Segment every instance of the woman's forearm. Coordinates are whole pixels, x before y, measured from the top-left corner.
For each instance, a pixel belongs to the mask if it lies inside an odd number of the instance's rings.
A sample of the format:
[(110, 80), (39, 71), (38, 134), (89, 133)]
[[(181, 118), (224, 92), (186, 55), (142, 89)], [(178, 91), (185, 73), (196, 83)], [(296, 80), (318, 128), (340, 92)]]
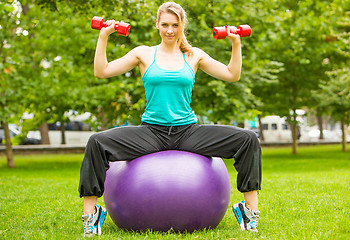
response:
[(108, 64), (107, 58), (106, 56), (106, 52), (108, 36), (103, 36), (99, 35), (99, 36), (96, 48), (94, 60), (94, 75), (99, 78), (104, 78), (104, 71), (106, 68)]
[(236, 41), (233, 41), (232, 44), (232, 52), (231, 59), (228, 65), (228, 68), (231, 73), (232, 73), (233, 77), (233, 81), (238, 81), (240, 78), (241, 71), (242, 65), (242, 58), (241, 45), (240, 40)]

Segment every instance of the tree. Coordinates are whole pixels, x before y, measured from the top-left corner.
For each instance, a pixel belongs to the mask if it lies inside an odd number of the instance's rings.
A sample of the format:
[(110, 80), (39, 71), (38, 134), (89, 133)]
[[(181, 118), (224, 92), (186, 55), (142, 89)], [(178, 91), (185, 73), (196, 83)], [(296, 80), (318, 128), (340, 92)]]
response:
[[(91, 56), (93, 56), (93, 43), (88, 36), (92, 34), (89, 28), (82, 27), (81, 22), (86, 22), (86, 16), (75, 15), (72, 9), (65, 3), (59, 3), (54, 11), (31, 3), (28, 8), (30, 9), (26, 15), (22, 16), (21, 20), (31, 34), (31, 38), (26, 49), (27, 52), (26, 67), (21, 74), (27, 76), (27, 81), (31, 83), (28, 91), (33, 93), (26, 98), (26, 110), (34, 114), (34, 119), (29, 123), (35, 128), (41, 126), (47, 122), (60, 122), (62, 135), (60, 143), (65, 144), (64, 124), (69, 121), (65, 113), (73, 109), (83, 106), (88, 99), (83, 93), (87, 91), (86, 83), (94, 77), (91, 68)], [(29, 51), (35, 52), (34, 56), (28, 54)], [(66, 15), (67, 13), (70, 17), (67, 21)]]
[(283, 66), (283, 70), (277, 74), (278, 80), (267, 88), (255, 89), (254, 94), (259, 96), (264, 105), (273, 113), (280, 116), (286, 116), (290, 123), (293, 142), (292, 147), (292, 153), (297, 154), (297, 117), (296, 110), (305, 107), (313, 108), (313, 103), (310, 91), (319, 87), (319, 81), (327, 79), (325, 72), (329, 69), (328, 66), (322, 64), (323, 60), (329, 55), (329, 46), (325, 40), (325, 36), (330, 30), (332, 17), (330, 13), (330, 2), (308, 0), (303, 2), (283, 1), (276, 2), (268, 7), (269, 15), (265, 20), (267, 25), (265, 38), (270, 44), (263, 48), (265, 57)]
[(344, 67), (343, 69), (339, 69), (335, 71), (330, 72), (331, 78), (329, 82), (321, 84), (321, 87), (316, 96), (323, 101), (320, 101), (320, 105), (328, 108), (331, 114), (332, 118), (341, 122), (342, 138), (342, 149), (344, 152), (347, 150), (346, 143), (346, 135), (345, 124), (349, 124), (350, 120), (350, 90), (349, 88), (350, 84), (349, 67)]
[(322, 82), (319, 90), (313, 92), (314, 96), (318, 101), (318, 107), (325, 109), (331, 114), (332, 118), (341, 122), (342, 138), (342, 150), (347, 151), (347, 146), (345, 124), (350, 124), (350, 74), (349, 76), (350, 68), (349, 66), (350, 62), (350, 49), (349, 45), (350, 35), (350, 14), (345, 10), (350, 9), (350, 1), (334, 1), (332, 8), (332, 13), (337, 16), (336, 25), (334, 25), (334, 30), (327, 37), (327, 42), (332, 46), (334, 50), (329, 58), (325, 59), (324, 64), (330, 65), (334, 70), (328, 72), (329, 79), (331, 80)]
[(25, 78), (18, 74), (21, 64), (21, 50), (17, 46), (28, 37), (27, 33), (22, 30), (17, 17), (19, 10), (14, 7), (19, 7), (19, 5), (12, 5), (12, 1), (4, 1), (0, 3), (0, 67), (0, 120), (5, 132), (6, 152), (8, 167), (15, 167), (11, 140), (8, 126), (10, 119), (17, 120), (22, 112), (22, 108), (24, 101), (23, 97), (25, 90), (26, 83)]

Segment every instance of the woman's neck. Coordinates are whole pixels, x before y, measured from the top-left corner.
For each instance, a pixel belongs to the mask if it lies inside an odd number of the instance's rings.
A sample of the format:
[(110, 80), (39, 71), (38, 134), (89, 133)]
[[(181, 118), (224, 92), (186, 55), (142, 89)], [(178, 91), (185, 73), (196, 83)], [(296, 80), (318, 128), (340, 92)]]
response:
[(177, 44), (176, 43), (174, 44), (167, 44), (163, 42), (161, 42), (158, 47), (161, 51), (169, 54), (173, 54), (176, 53), (181, 52), (181, 51)]

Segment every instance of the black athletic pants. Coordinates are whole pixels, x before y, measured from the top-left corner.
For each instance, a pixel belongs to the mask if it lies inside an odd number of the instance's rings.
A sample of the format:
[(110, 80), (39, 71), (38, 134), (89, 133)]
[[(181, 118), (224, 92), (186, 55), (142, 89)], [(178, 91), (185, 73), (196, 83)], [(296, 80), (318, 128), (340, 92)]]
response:
[(261, 150), (259, 141), (256, 135), (253, 131), (247, 130), (232, 126), (222, 125), (206, 125), (192, 124), (180, 126), (163, 126), (144, 123), (139, 126), (130, 126), (120, 127), (97, 133), (91, 136), (87, 144), (80, 172), (80, 182), (79, 187), (80, 197), (89, 196), (95, 196), (102, 197), (104, 190), (104, 182), (110, 161), (120, 161), (131, 160), (141, 156), (155, 152), (167, 150), (179, 150), (191, 152), (211, 157), (234, 158), (235, 161), (234, 166), (238, 172), (237, 181), (237, 187), (240, 192), (247, 192), (261, 189)]

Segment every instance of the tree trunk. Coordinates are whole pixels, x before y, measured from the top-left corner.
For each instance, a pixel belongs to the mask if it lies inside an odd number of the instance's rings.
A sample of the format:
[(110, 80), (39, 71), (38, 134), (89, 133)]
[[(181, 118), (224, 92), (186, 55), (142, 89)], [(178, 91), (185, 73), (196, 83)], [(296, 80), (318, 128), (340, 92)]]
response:
[(293, 109), (293, 113), (291, 126), (292, 140), (292, 154), (297, 154), (298, 152), (298, 146), (297, 139), (298, 131), (296, 115), (296, 109)]
[(298, 147), (297, 138), (297, 134), (298, 128), (297, 130), (297, 125), (296, 123), (292, 123), (291, 125), (292, 135), (292, 154), (298, 154)]
[(65, 131), (64, 123), (61, 123), (60, 129), (61, 135), (61, 144), (66, 144)]
[(342, 151), (345, 152), (347, 151), (347, 143), (346, 136), (345, 125), (344, 116), (341, 120), (341, 124), (342, 136)]
[(46, 122), (44, 123), (39, 127), (41, 138), (41, 144), (45, 144), (49, 145), (50, 143), (49, 135), (49, 131), (47, 123)]
[(4, 129), (6, 145), (6, 150), (7, 162), (7, 166), (10, 168), (15, 168), (15, 165), (13, 152), (10, 133), (9, 127), (7, 121), (6, 123), (2, 123)]
[(324, 139), (323, 130), (323, 122), (322, 115), (318, 114), (317, 115), (317, 121), (320, 133), (319, 138), (320, 139)]
[(260, 114), (258, 116), (259, 129), (260, 133), (260, 140), (263, 141), (264, 141), (263, 127), (262, 122), (262, 118)]
[(29, 3), (28, 2), (30, 1), (27, 1), (25, 5), (23, 4), (21, 4), (22, 8), (22, 11), (23, 15), (27, 15), (27, 14), (29, 11)]

